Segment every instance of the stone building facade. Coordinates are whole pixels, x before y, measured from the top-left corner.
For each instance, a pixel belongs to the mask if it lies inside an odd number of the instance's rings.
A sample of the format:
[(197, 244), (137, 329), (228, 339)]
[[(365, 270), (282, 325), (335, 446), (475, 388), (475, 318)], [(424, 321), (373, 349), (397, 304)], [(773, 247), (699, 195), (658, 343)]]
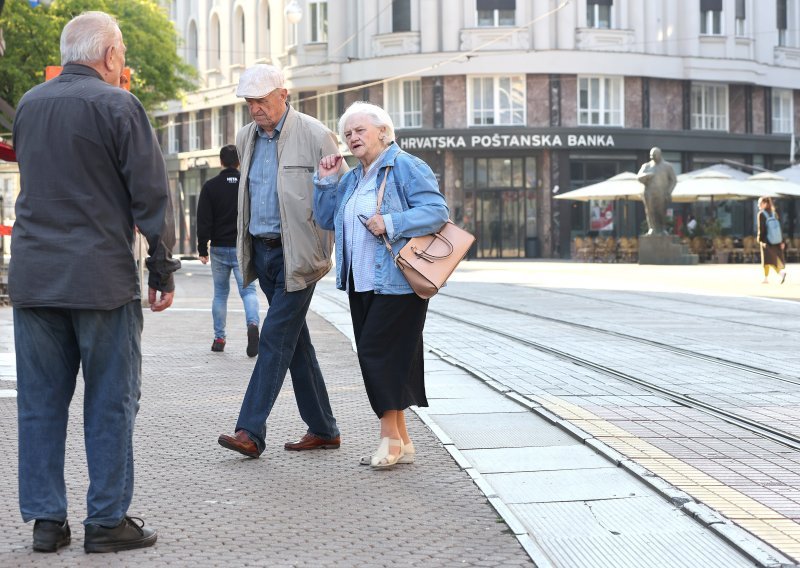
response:
[[(280, 66), (287, 77), (291, 104), (335, 128), (336, 119), (353, 100), (368, 100), (386, 107), (395, 121), (399, 146), (425, 159), (436, 172), (455, 221), (469, 228), (479, 238), (473, 256), (480, 258), (567, 257), (573, 236), (587, 234), (636, 235), (644, 216), (639, 203), (582, 203), (554, 199), (555, 195), (602, 180), (624, 171), (636, 171), (655, 144), (680, 173), (724, 161), (777, 170), (789, 165), (790, 140), (798, 125), (795, 111), (800, 99), (800, 0), (358, 0), (174, 0), (168, 3), (171, 17), (184, 40), (180, 54), (199, 69), (200, 89), (158, 111), (156, 119), (178, 205), (182, 252), (193, 252), (195, 202), (203, 181), (217, 172), (219, 145), (233, 142), (236, 130), (250, 120), (243, 102), (234, 96), (239, 73), (250, 64), (266, 62)], [(751, 203), (716, 204), (715, 213), (728, 233), (743, 234), (752, 230)], [(680, 205), (670, 211), (677, 222), (692, 209), (702, 216), (705, 205)], [(288, 6), (299, 8), (303, 18), (295, 25), (285, 17)]]

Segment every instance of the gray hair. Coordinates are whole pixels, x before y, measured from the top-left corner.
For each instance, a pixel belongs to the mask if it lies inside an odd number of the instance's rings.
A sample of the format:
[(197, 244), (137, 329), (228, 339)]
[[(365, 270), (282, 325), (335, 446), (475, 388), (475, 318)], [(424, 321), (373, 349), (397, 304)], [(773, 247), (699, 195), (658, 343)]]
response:
[(93, 63), (103, 60), (108, 46), (119, 46), (123, 38), (119, 27), (114, 17), (103, 12), (95, 11), (90, 11), (77, 16), (66, 24), (62, 32), (60, 41), (61, 61), (62, 66), (71, 63)]
[(340, 118), (338, 124), (338, 130), (341, 141), (345, 142), (344, 132), (347, 121), (352, 117), (356, 115), (363, 115), (367, 116), (372, 124), (377, 127), (386, 127), (386, 133), (385, 141), (387, 145), (395, 140), (395, 135), (393, 121), (387, 112), (382, 108), (374, 104), (362, 101), (358, 101), (351, 104)]

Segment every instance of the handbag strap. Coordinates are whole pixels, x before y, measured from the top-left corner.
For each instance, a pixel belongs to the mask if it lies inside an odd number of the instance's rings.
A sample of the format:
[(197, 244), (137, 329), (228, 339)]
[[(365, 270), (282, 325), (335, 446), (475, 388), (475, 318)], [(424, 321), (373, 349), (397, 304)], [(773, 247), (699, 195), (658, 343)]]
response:
[[(392, 166), (387, 166), (385, 169), (385, 174), (383, 179), (381, 183), (377, 194), (376, 215), (379, 215), (385, 191), (386, 182), (390, 171)], [(395, 263), (397, 263), (397, 260), (393, 251), (386, 237), (385, 233), (381, 235), (381, 236), (385, 246)]]

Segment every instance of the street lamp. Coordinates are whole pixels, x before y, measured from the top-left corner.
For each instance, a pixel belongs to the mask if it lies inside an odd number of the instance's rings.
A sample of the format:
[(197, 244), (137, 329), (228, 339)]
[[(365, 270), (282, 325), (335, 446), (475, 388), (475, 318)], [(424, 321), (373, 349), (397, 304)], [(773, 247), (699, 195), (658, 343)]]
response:
[(285, 7), (285, 16), (290, 24), (296, 24), (300, 22), (302, 18), (303, 14), (302, 9), (296, 0), (291, 0), (289, 4)]

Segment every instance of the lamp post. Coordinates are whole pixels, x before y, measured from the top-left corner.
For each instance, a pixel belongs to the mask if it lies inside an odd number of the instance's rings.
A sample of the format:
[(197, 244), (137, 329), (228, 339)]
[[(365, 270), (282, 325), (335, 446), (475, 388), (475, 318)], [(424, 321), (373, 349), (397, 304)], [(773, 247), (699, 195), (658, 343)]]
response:
[(291, 0), (285, 9), (285, 16), (287, 20), (290, 24), (296, 24), (300, 22), (303, 16), (302, 9), (296, 0)]

